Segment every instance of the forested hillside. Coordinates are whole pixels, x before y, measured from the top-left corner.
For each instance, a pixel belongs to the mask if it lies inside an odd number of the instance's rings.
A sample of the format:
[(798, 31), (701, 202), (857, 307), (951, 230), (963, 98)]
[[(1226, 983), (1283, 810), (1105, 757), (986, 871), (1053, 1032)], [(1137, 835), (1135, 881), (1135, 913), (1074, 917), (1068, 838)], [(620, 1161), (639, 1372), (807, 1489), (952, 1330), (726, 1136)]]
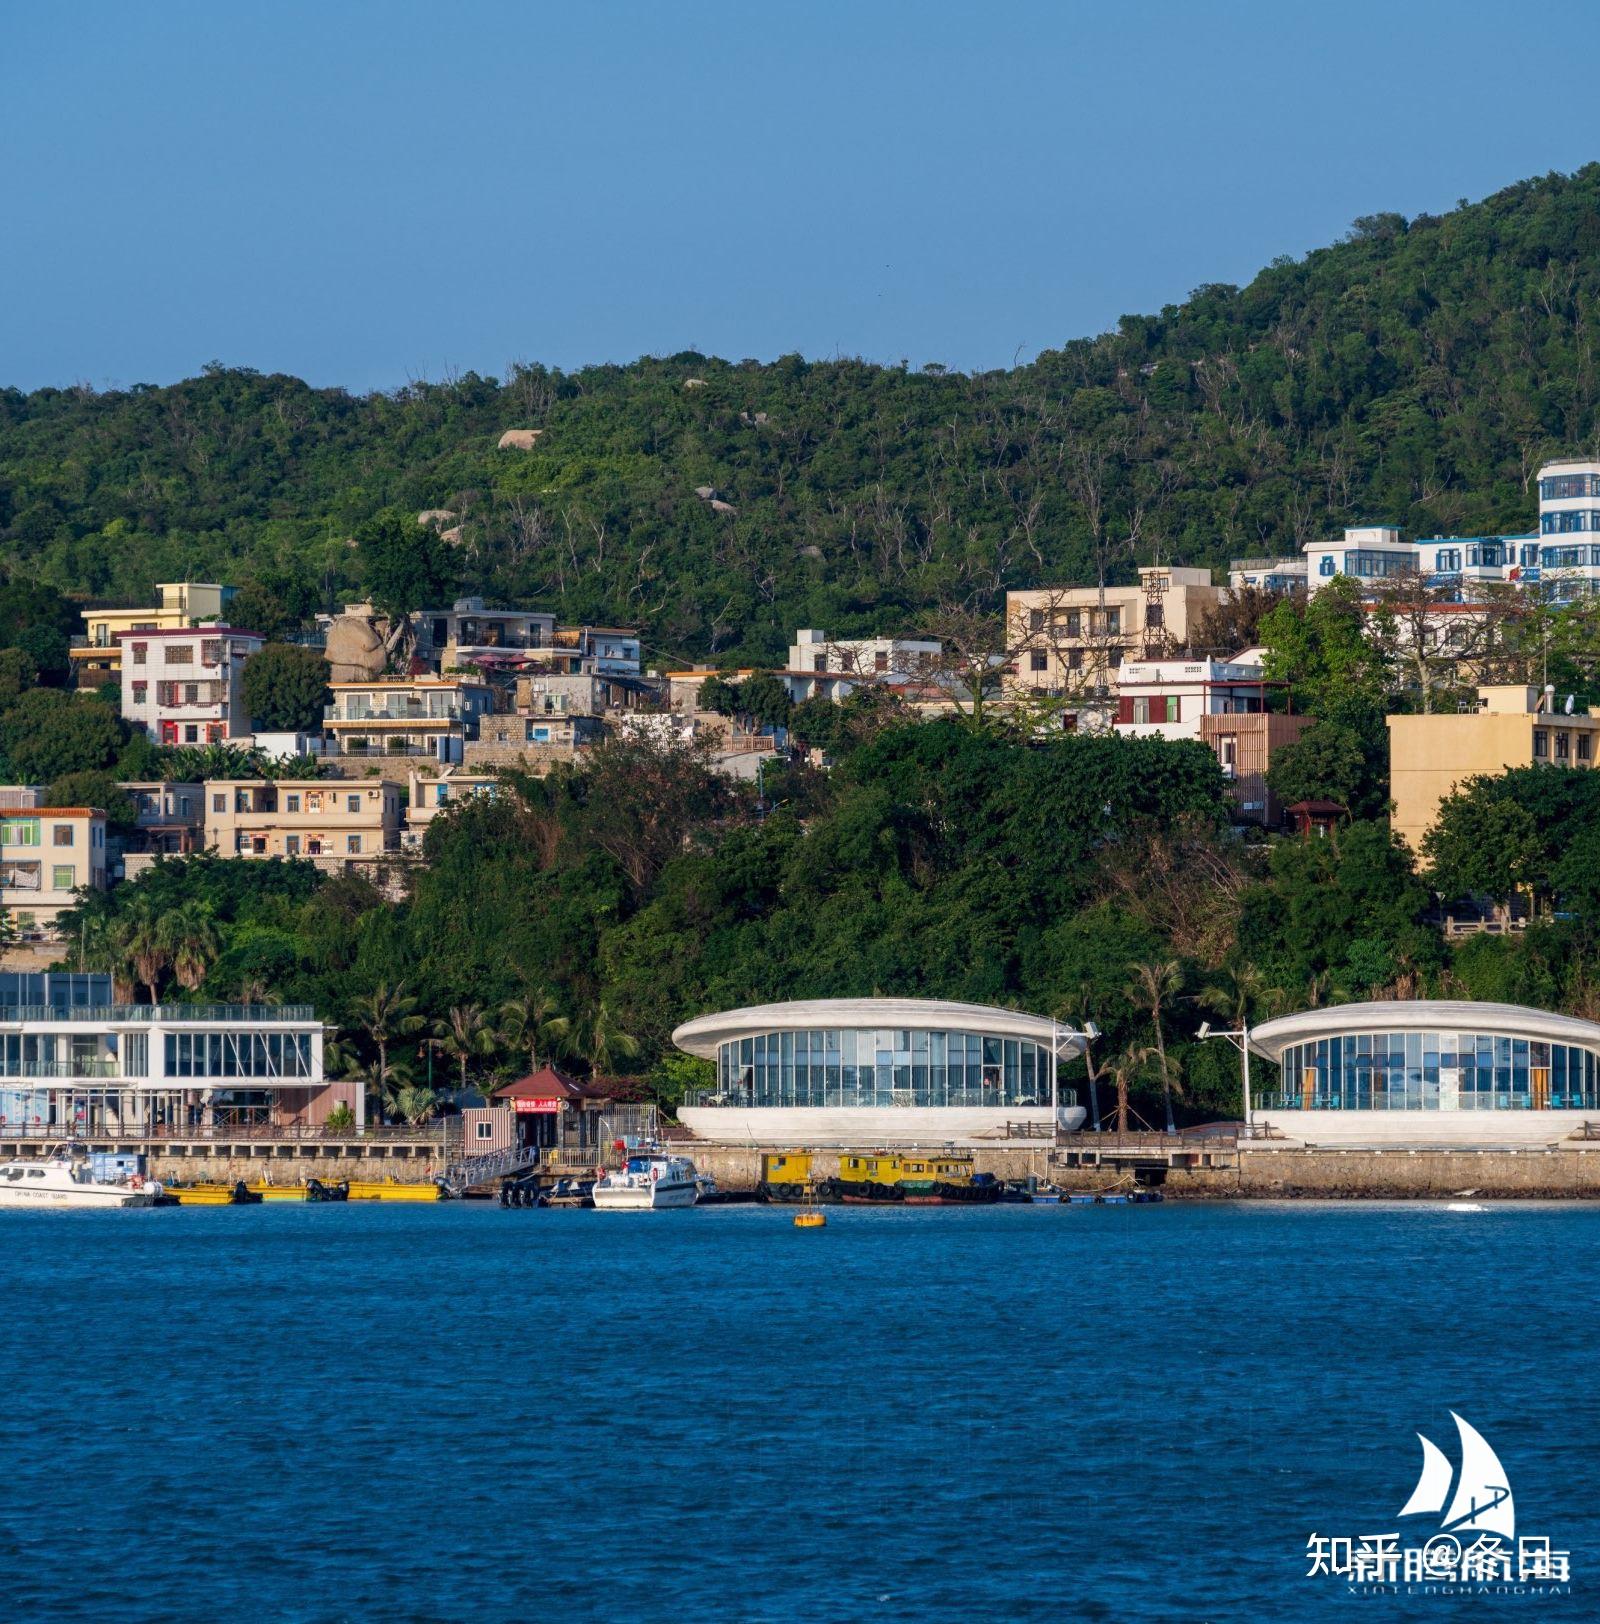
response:
[[(311, 604), (333, 601), (360, 583), (354, 529), (383, 506), (458, 513), (460, 584), (507, 602), (539, 601), (574, 619), (641, 624), (653, 659), (709, 654), (772, 659), (798, 624), (845, 631), (910, 628), (929, 604), (993, 600), (1008, 586), (1122, 574), (1152, 554), (1215, 566), (1238, 554), (1286, 551), (1348, 522), (1382, 518), (1428, 534), (1526, 526), (1533, 514), (1529, 478), (1542, 456), (1594, 448), (1598, 434), (1595, 331), (1600, 311), (1600, 164), (1526, 183), (1441, 217), (1367, 217), (1340, 244), (1266, 268), (1245, 289), (1211, 284), (1157, 315), (1124, 317), (1116, 333), (1069, 342), (1025, 367), (974, 376), (837, 361), (724, 362), (692, 353), (566, 373), (520, 365), (505, 382), (472, 375), (365, 397), (220, 365), (171, 388), (0, 390), (0, 517), (9, 572), (94, 598), (143, 599), (155, 580), (187, 575), (257, 582)], [(542, 430), (532, 451), (496, 449), (503, 429)]]

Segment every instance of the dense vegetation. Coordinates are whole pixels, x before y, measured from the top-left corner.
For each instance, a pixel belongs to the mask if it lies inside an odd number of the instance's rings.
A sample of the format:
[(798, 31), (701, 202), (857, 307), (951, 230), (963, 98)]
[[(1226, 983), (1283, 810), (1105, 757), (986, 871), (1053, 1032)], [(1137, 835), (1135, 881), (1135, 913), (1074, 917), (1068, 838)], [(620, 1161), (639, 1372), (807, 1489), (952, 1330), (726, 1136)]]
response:
[[(1116, 333), (1069, 342), (1021, 368), (973, 376), (835, 361), (724, 362), (692, 353), (565, 373), (531, 365), (502, 381), (472, 375), (365, 397), (221, 366), (171, 388), (0, 390), (0, 523), (11, 573), (74, 593), (136, 601), (160, 578), (226, 578), (250, 584), (252, 608), (303, 614), (362, 582), (364, 529), (386, 510), (448, 509), (461, 533), (426, 570), (507, 601), (539, 601), (576, 620), (641, 624), (654, 657), (717, 653), (773, 662), (798, 624), (844, 633), (908, 628), (936, 602), (993, 601), (1005, 587), (1124, 573), (1149, 554), (1217, 566), (1233, 555), (1286, 551), (1351, 521), (1385, 519), (1426, 534), (1521, 528), (1534, 513), (1529, 481), (1541, 456), (1593, 448), (1597, 434), (1596, 312), (1600, 296), (1600, 166), (1526, 182), (1442, 216), (1363, 218), (1342, 243), (1268, 267), (1245, 288), (1210, 284), (1156, 315), (1124, 317)], [(542, 430), (531, 451), (495, 449), (506, 427)], [(371, 584), (387, 592), (390, 572), (375, 556)]]

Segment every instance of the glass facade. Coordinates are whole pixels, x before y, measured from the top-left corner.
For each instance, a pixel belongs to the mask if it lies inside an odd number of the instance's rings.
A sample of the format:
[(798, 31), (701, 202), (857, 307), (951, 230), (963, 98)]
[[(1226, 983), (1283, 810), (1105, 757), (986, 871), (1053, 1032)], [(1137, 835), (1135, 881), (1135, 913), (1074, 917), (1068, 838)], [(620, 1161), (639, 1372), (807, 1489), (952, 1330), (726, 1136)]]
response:
[(1282, 1093), (1265, 1101), (1271, 1108), (1321, 1110), (1463, 1110), (1600, 1109), (1600, 1083), (1595, 1052), (1579, 1047), (1524, 1038), (1456, 1032), (1419, 1031), (1350, 1034), (1288, 1046), (1281, 1058)]
[(1049, 1047), (1031, 1041), (952, 1030), (852, 1028), (826, 1028), (813, 1030), (772, 1032), (725, 1042), (718, 1047), (718, 1091), (725, 1104), (775, 1107), (1006, 1106), (1049, 1105), (1051, 1094)]

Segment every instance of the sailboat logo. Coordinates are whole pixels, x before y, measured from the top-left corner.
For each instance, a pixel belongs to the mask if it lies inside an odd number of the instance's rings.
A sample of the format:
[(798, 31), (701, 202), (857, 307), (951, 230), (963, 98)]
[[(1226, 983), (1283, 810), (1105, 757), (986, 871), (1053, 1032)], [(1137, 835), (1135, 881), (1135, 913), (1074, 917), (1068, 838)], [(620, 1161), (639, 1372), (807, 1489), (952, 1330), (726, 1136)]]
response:
[(1506, 1473), (1492, 1447), (1474, 1427), (1451, 1410), (1460, 1440), (1460, 1469), (1455, 1471), (1446, 1455), (1426, 1435), (1417, 1434), (1423, 1450), (1423, 1463), (1416, 1487), (1399, 1513), (1400, 1517), (1440, 1516), (1440, 1533), (1499, 1536), (1509, 1542), (1515, 1535), (1515, 1506)]

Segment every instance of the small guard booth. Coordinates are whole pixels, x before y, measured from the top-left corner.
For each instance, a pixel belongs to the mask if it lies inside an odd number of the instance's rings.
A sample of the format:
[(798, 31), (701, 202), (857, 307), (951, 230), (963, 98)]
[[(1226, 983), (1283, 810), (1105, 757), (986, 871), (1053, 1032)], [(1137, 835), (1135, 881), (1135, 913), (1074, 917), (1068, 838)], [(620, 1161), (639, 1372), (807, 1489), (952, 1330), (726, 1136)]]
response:
[(611, 1095), (601, 1086), (571, 1077), (547, 1064), (535, 1072), (496, 1089), (491, 1099), (505, 1113), (497, 1140), (503, 1135), (507, 1144), (548, 1153), (559, 1150), (567, 1159), (585, 1159), (586, 1153), (595, 1152), (606, 1142), (610, 1127), (605, 1116)]

